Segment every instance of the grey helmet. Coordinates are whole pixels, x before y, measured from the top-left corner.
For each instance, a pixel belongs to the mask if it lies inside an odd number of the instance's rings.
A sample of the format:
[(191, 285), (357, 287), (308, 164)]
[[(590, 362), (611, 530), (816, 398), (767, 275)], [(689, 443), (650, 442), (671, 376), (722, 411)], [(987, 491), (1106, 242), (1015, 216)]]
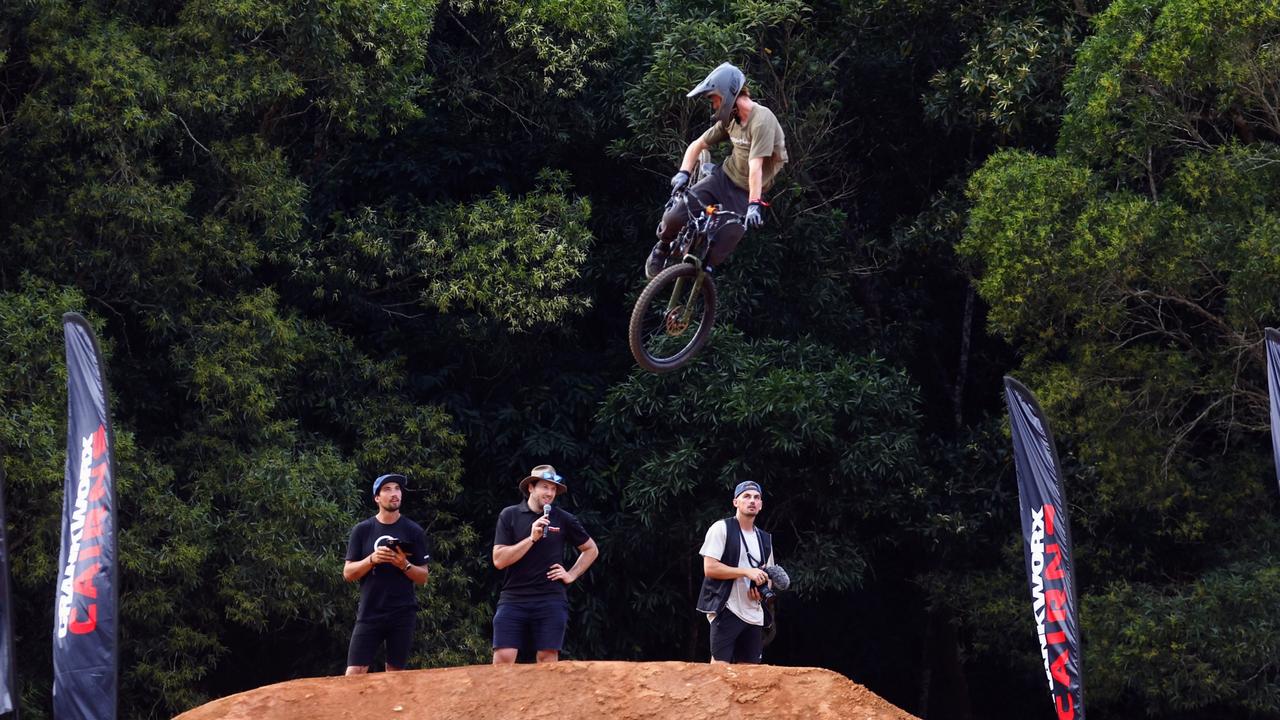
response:
[(719, 109), (713, 116), (714, 121), (727, 124), (734, 111), (734, 104), (737, 97), (745, 85), (745, 76), (742, 71), (735, 66), (726, 62), (713, 69), (702, 82), (687, 94), (688, 99), (708, 95), (718, 95), (722, 101)]

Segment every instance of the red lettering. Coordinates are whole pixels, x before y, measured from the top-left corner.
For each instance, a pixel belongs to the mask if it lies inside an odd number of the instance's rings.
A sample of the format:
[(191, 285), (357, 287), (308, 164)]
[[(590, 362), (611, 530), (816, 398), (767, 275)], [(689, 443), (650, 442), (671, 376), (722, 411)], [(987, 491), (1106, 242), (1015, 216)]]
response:
[(105, 479), (108, 468), (108, 464), (104, 461), (91, 469), (90, 476), (95, 480), (88, 496), (89, 502), (99, 502), (106, 492)]
[(1044, 573), (1045, 580), (1061, 580), (1064, 576), (1061, 566), (1061, 552), (1058, 544), (1052, 543), (1045, 546), (1045, 553), (1046, 557), (1052, 555), (1047, 564)]
[(1053, 662), (1051, 666), (1051, 672), (1054, 679), (1060, 684), (1068, 688), (1070, 687), (1070, 679), (1066, 669), (1066, 665), (1069, 660), (1069, 652), (1065, 649)]
[(1046, 503), (1043, 507), (1045, 522), (1046, 535), (1051, 536), (1055, 534), (1054, 525), (1056, 510), (1055, 506)]
[(99, 506), (89, 510), (86, 516), (85, 527), (84, 533), (82, 537), (82, 541), (87, 541), (93, 538), (101, 536), (104, 530), (104, 522), (108, 516), (108, 512), (106, 508)]
[(100, 564), (96, 562), (79, 574), (74, 583), (74, 589), (75, 593), (91, 598), (97, 598), (97, 591), (96, 587), (93, 583), (93, 578), (100, 569)]
[[(1057, 712), (1058, 720), (1074, 720), (1074, 707), (1073, 700), (1070, 694), (1056, 696), (1055, 701)], [(1062, 703), (1065, 698), (1066, 704), (1065, 709)]]
[(73, 618), (69, 625), (69, 630), (74, 634), (87, 634), (93, 632), (96, 628), (96, 621), (97, 611), (96, 604), (90, 604), (87, 609), (87, 619), (82, 621)]
[(93, 455), (95, 459), (102, 456), (106, 449), (105, 427), (100, 424), (99, 427), (92, 436), (92, 441)]
[(1045, 592), (1045, 600), (1047, 608), (1046, 622), (1062, 622), (1066, 617), (1066, 613), (1067, 597), (1065, 591), (1061, 589), (1047, 589)]
[(1046, 634), (1046, 644), (1050, 646), (1061, 645), (1066, 644), (1066, 636), (1065, 632), (1054, 632)]
[[(88, 498), (88, 502), (100, 502), (106, 493), (105, 478), (99, 476), (91, 489)], [(99, 467), (106, 468), (105, 463)]]

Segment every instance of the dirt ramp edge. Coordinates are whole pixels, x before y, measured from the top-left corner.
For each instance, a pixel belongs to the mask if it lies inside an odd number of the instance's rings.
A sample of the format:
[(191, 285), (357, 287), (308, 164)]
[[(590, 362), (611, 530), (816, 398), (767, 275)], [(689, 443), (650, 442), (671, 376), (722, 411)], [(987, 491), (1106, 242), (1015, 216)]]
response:
[(305, 678), (272, 685), (219, 699), (179, 715), (175, 720), (282, 720), (288, 718), (315, 720), (385, 719), (390, 720), (561, 720), (568, 718), (624, 720), (722, 720), (740, 718), (815, 720), (919, 720), (840, 674), (820, 668), (759, 665), (715, 665), (679, 662), (574, 661), (543, 665), (453, 667), (349, 677)]

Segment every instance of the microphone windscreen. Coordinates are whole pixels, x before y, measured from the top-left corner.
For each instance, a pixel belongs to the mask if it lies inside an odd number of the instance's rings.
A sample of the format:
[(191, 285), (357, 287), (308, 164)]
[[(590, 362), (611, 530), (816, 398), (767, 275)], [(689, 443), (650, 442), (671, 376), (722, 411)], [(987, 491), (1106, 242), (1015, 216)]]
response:
[(788, 589), (790, 584), (790, 579), (788, 574), (781, 566), (773, 565), (769, 565), (762, 568), (769, 577), (775, 590), (783, 591)]

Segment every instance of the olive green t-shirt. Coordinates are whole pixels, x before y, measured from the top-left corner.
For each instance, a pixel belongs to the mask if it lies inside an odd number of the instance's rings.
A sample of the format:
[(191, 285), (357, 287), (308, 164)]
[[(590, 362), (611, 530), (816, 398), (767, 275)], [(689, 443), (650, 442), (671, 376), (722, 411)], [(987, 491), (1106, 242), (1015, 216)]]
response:
[(777, 173), (788, 160), (783, 130), (773, 112), (757, 102), (743, 125), (735, 118), (726, 123), (717, 122), (699, 138), (710, 147), (727, 140), (731, 141), (734, 148), (723, 164), (726, 175), (738, 186), (749, 191), (749, 159), (761, 157), (765, 158), (762, 175), (762, 193), (770, 188)]

